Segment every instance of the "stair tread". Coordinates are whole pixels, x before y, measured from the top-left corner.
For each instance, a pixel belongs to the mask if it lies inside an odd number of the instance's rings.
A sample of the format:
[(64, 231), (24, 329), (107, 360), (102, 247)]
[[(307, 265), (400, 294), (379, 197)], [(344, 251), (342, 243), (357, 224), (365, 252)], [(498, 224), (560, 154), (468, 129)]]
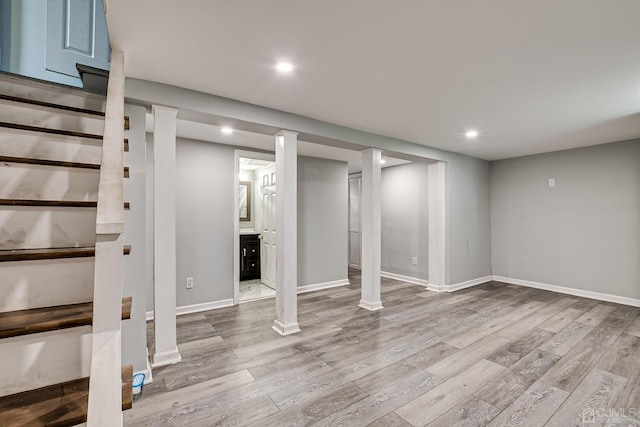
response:
[[(0, 339), (37, 333), (57, 330), (81, 326), (91, 325), (93, 314), (93, 302), (81, 303), (22, 310), (0, 313)], [(122, 320), (129, 319), (131, 312), (131, 297), (122, 298)]]
[[(0, 199), (0, 205), (5, 206), (26, 206), (49, 207), (68, 207), (91, 208), (97, 208), (97, 201), (75, 201), (53, 200), (20, 199)], [(124, 202), (124, 209), (126, 210), (130, 209), (130, 202)]]
[[(16, 426), (56, 426), (61, 427), (77, 425), (86, 421), (87, 417), (89, 386), (89, 378), (87, 377), (20, 393), (0, 398), (0, 416), (3, 426), (11, 427)], [(133, 370), (131, 365), (122, 368), (121, 372), (122, 382), (122, 410), (132, 408), (132, 394), (131, 385)]]
[(98, 116), (104, 117), (105, 113), (101, 111), (88, 109), (77, 107), (60, 104), (52, 103), (35, 99), (25, 98), (4, 94), (0, 94), (0, 99), (3, 100), (19, 103), (23, 103), (33, 105), (55, 109)]
[[(40, 260), (65, 258), (88, 257), (93, 257), (95, 254), (95, 246), (84, 246), (82, 247), (46, 248), (36, 249), (18, 249), (0, 250), (0, 262), (13, 261)], [(123, 254), (128, 255), (131, 250), (131, 246), (126, 244), (123, 248)]]
[(61, 129), (49, 128), (45, 127), (28, 125), (5, 122), (0, 122), (0, 127), (26, 131), (52, 134), (61, 135), (84, 138), (93, 139), (97, 139), (102, 140), (104, 135), (73, 131), (69, 131)]
[[(84, 169), (99, 170), (101, 166), (101, 164), (76, 162), (31, 158), (7, 156), (0, 156), (0, 162), (15, 163), (39, 165), (58, 167), (63, 167)], [(129, 167), (124, 167), (125, 178), (129, 176)]]

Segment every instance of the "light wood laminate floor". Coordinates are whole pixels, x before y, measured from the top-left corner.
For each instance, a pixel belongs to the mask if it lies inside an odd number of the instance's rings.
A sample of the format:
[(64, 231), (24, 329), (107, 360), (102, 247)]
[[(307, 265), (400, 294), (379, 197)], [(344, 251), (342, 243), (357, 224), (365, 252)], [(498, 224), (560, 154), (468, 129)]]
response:
[(143, 395), (124, 416), (126, 426), (234, 425), (277, 426), (485, 426), (582, 426), (587, 425), (640, 426), (640, 309), (507, 284), (492, 282), (453, 293), (434, 293), (419, 286), (383, 278), (383, 309), (372, 313), (357, 307), (360, 296), (360, 277), (352, 271), (350, 286), (298, 295), (300, 333), (282, 338), (272, 330), (275, 299), (263, 300), (178, 318), (178, 340), (183, 362), (153, 370), (154, 383), (145, 387)]

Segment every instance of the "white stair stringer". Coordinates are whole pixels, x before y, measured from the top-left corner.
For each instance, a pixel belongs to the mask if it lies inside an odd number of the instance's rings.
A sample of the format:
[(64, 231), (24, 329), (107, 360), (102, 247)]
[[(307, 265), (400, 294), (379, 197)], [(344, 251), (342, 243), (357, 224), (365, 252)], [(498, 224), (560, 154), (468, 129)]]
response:
[(68, 304), (83, 303), (93, 301), (94, 258), (88, 257), (86, 258), (76, 258), (45, 260), (5, 262), (0, 264), (0, 312), (12, 311)]
[(92, 339), (91, 326), (84, 326), (75, 328), (7, 338), (0, 340), (0, 384), (0, 397), (88, 376), (90, 372), (91, 350)]

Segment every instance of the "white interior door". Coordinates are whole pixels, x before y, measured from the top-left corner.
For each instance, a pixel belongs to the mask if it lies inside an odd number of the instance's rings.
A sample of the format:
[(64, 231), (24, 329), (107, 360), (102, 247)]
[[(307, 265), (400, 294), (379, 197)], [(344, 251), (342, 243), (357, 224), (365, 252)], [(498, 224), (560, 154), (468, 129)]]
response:
[(361, 178), (349, 178), (349, 267), (360, 269), (361, 267), (361, 209), (360, 205), (361, 195)]
[(275, 288), (276, 282), (276, 200), (275, 163), (273, 165), (260, 169), (257, 174), (259, 184), (261, 188), (262, 198), (262, 222), (260, 229), (262, 235), (261, 254), (261, 281), (266, 285)]

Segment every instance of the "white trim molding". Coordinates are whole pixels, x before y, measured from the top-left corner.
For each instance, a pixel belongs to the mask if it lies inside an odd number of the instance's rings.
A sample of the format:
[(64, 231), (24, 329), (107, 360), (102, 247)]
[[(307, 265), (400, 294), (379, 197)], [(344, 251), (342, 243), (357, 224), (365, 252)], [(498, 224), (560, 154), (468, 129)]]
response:
[(146, 351), (147, 355), (146, 360), (146, 369), (145, 369), (138, 371), (133, 372), (134, 376), (139, 373), (143, 373), (145, 376), (144, 385), (147, 385), (153, 383), (153, 380), (152, 371), (149, 353), (149, 349), (147, 347)]
[(455, 284), (445, 286), (444, 291), (449, 292), (453, 292), (467, 288), (479, 285), (493, 280), (493, 276), (489, 275), (483, 277), (477, 278)]
[(551, 291), (570, 295), (599, 300), (627, 305), (631, 306), (640, 307), (640, 299), (631, 298), (591, 291), (554, 285), (531, 281), (511, 278), (494, 275), (491, 280), (512, 284), (533, 288)]
[(384, 271), (381, 271), (380, 274), (383, 277), (423, 286), (429, 290), (435, 291), (440, 292), (443, 290), (438, 286), (434, 285), (423, 279), (398, 274)]
[(348, 279), (342, 279), (340, 280), (332, 281), (301, 286), (298, 286), (297, 291), (298, 294), (327, 289), (337, 287), (344, 286), (348, 286), (350, 283)]
[[(195, 313), (216, 309), (230, 307), (234, 305), (232, 297), (231, 299), (227, 299), (203, 303), (181, 306), (176, 308), (176, 316)], [(146, 321), (153, 320), (154, 316), (154, 311), (146, 311)]]

